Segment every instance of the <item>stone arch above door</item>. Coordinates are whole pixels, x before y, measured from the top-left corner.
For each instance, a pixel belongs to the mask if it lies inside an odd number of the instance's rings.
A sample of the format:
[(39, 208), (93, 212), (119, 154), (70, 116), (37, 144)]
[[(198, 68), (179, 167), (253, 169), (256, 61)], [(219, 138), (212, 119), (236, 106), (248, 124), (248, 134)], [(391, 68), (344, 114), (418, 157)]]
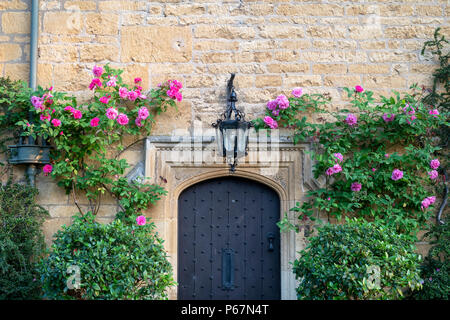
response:
[[(289, 211), (296, 203), (304, 200), (304, 194), (308, 189), (316, 187), (319, 183), (312, 178), (310, 161), (305, 151), (309, 149), (309, 145), (305, 144), (294, 145), (283, 137), (272, 138), (269, 144), (260, 144), (257, 138), (250, 138), (248, 156), (238, 164), (235, 174), (230, 173), (228, 165), (222, 162), (222, 158), (217, 157), (214, 137), (210, 136), (195, 137), (187, 136), (162, 136), (148, 137), (145, 146), (145, 177), (152, 183), (158, 183), (167, 190), (167, 194), (154, 206), (150, 208), (146, 214), (156, 225), (158, 233), (165, 241), (165, 247), (168, 252), (174, 271), (175, 280), (177, 279), (178, 209), (178, 198), (182, 191), (198, 182), (218, 177), (235, 176), (257, 181), (268, 186), (277, 192), (280, 199), (280, 212), (281, 218), (286, 212), (294, 220), (293, 216)], [(306, 243), (303, 233), (283, 232), (281, 236), (281, 299), (296, 299), (296, 281), (292, 272), (290, 263), (295, 260), (298, 251), (305, 247)], [(175, 287), (170, 294), (170, 299), (176, 299), (177, 295)]]

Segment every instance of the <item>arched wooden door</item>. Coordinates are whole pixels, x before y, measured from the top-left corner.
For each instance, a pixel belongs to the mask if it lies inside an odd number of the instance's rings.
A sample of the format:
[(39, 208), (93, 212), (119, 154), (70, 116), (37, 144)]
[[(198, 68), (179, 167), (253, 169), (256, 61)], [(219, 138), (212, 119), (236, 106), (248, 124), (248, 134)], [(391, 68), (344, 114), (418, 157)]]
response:
[(265, 185), (251, 180), (235, 177), (222, 177), (201, 182), (188, 188), (181, 193), (178, 200), (178, 299), (228, 299), (245, 300), (280, 299), (280, 232), (276, 224), (280, 216), (280, 201), (276, 192)]

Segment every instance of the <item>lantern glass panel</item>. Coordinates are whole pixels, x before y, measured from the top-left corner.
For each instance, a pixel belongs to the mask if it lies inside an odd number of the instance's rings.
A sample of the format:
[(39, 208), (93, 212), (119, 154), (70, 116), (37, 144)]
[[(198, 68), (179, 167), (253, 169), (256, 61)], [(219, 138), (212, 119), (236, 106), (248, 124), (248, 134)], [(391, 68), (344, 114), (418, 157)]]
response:
[[(224, 141), (223, 143), (226, 156), (227, 160), (227, 162), (232, 161), (233, 161), (235, 155), (236, 135), (236, 129), (230, 129), (232, 128), (226, 129), (224, 127), (223, 133)], [(231, 160), (228, 159), (232, 158), (231, 159)]]
[(245, 157), (249, 131), (246, 126), (241, 126), (237, 131), (237, 153), (236, 158), (238, 158)]
[(224, 142), (223, 138), (222, 129), (217, 126), (215, 130), (216, 130), (216, 135), (217, 149), (218, 147), (217, 151), (219, 155), (224, 156), (224, 148), (223, 144)]

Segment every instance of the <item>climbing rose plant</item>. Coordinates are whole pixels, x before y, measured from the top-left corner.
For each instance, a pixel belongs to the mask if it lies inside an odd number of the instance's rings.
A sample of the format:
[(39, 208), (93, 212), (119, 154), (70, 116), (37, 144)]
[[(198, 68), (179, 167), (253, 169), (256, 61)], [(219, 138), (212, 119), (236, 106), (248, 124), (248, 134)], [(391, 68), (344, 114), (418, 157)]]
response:
[[(345, 216), (361, 217), (369, 220), (382, 221), (388, 225), (394, 226), (398, 232), (413, 236), (421, 229), (429, 218), (436, 200), (433, 188), (443, 182), (443, 177), (437, 170), (440, 166), (439, 160), (432, 155), (438, 148), (432, 142), (431, 130), (443, 125), (448, 125), (448, 115), (441, 114), (432, 106), (421, 104), (419, 93), (406, 94), (402, 96), (396, 91), (392, 97), (381, 97), (381, 101), (374, 101), (373, 92), (364, 90), (360, 85), (352, 89), (345, 88), (352, 108), (331, 112), (321, 107), (329, 101), (325, 96), (304, 94), (298, 87), (292, 91), (292, 98), (281, 95), (274, 100), (268, 102), (264, 117), (255, 120), (255, 127), (272, 129), (281, 128), (291, 128), (294, 143), (305, 141), (313, 142), (316, 147), (312, 154), (315, 163), (313, 169), (315, 178), (323, 177), (326, 181), (323, 187), (308, 192), (306, 201), (297, 203), (291, 210), (297, 213), (300, 220), (315, 219), (316, 213), (323, 213), (330, 217), (340, 219)], [(306, 111), (319, 112), (322, 120), (329, 119), (317, 123), (309, 122), (299, 114)], [(286, 217), (278, 225), (283, 229), (299, 229), (296, 225), (290, 223)]]
[(90, 203), (89, 210), (95, 215), (100, 208), (102, 196), (108, 193), (117, 199), (121, 208), (121, 215), (130, 216), (154, 203), (166, 192), (160, 185), (149, 184), (144, 181), (131, 183), (123, 175), (129, 165), (125, 159), (119, 159), (120, 153), (124, 150), (123, 137), (128, 136), (136, 137), (149, 135), (156, 115), (167, 110), (169, 106), (176, 107), (176, 101), (182, 101), (182, 84), (176, 80), (168, 80), (146, 94), (141, 86), (142, 79), (137, 76), (132, 84), (124, 83), (121, 75), (123, 71), (106, 66), (95, 66), (92, 71), (94, 76), (88, 88), (94, 93), (91, 102), (84, 104), (78, 104), (76, 98), (50, 88), (45, 90), (40, 88), (30, 98), (30, 110), (34, 117), (34, 121), (22, 120), (17, 123), (24, 131), (24, 136), (41, 137), (55, 147), (51, 153), (52, 162), (43, 166), (43, 175), (49, 175), (58, 180), (58, 184), (65, 188), (66, 192), (72, 194), (74, 201), (82, 215), (87, 212), (79, 204), (78, 197), (84, 193)]

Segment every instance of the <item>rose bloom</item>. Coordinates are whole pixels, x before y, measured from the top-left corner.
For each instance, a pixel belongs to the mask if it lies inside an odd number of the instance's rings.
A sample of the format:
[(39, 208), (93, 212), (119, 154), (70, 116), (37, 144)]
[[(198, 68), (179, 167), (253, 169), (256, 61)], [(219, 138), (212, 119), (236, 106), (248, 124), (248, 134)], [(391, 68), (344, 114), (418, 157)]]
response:
[(436, 109), (432, 109), (434, 110), (430, 110), (429, 113), (431, 115), (433, 115), (433, 117), (437, 117), (439, 115), (439, 111)]
[(82, 112), (79, 110), (73, 110), (73, 117), (76, 119), (81, 119), (82, 117)]
[(149, 112), (147, 108), (145, 107), (141, 107), (138, 111), (138, 117), (143, 120), (144, 120), (149, 116)]
[(117, 121), (120, 125), (124, 125), (128, 124), (129, 120), (126, 114), (125, 114), (122, 113), (117, 116)]
[(128, 92), (127, 88), (123, 87), (122, 86), (119, 90), (119, 95), (122, 99), (126, 99), (128, 96)]
[(117, 77), (113, 76), (109, 78), (111, 79), (107, 82), (107, 86), (111, 87), (115, 87), (116, 85)]
[(109, 94), (108, 96), (104, 96), (99, 99), (100, 102), (106, 104), (108, 104), (111, 97)]
[(142, 79), (138, 77), (137, 76), (134, 80), (135, 85), (136, 84), (142, 81)]
[(289, 106), (289, 101), (287, 97), (283, 95), (279, 95), (276, 99), (277, 104), (280, 109), (287, 109)]
[(142, 121), (142, 119), (140, 118), (136, 118), (135, 121), (136, 126), (141, 127), (143, 126)]
[(334, 161), (338, 162), (336, 161), (340, 160), (338, 161), (341, 162), (343, 161), (343, 155), (340, 153), (334, 153), (333, 156), (337, 159), (339, 159)]
[(272, 129), (276, 129), (278, 126), (277, 122), (272, 118), (270, 116), (266, 116), (264, 119), (264, 121), (266, 124), (267, 125)]
[(277, 101), (275, 100), (270, 100), (272, 101), (268, 101), (267, 104), (267, 108), (270, 110), (275, 110), (277, 107)]
[(303, 92), (302, 93), (302, 88), (295, 88), (292, 90), (292, 94), (293, 96), (298, 98), (301, 97), (301, 96)]
[(96, 64), (93, 68), (93, 73), (96, 77), (100, 77), (103, 73), (103, 68), (99, 66), (96, 66)]
[(136, 221), (138, 225), (144, 225), (146, 224), (146, 220), (145, 216), (141, 215), (137, 217), (136, 220)]
[(118, 115), (118, 111), (115, 109), (111, 107), (107, 109), (106, 114), (106, 115), (109, 119), (114, 120), (116, 119)]
[(392, 173), (391, 179), (395, 181), (401, 179), (403, 176), (403, 171), (402, 171), (398, 169), (394, 169)]
[(128, 95), (128, 99), (131, 101), (135, 101), (139, 95), (141, 93), (138, 93), (134, 91), (129, 91), (127, 95)]
[(430, 179), (434, 180), (435, 179), (439, 176), (438, 172), (435, 170), (431, 170), (433, 171), (428, 172), (428, 174), (430, 178)]
[(332, 167), (333, 173), (338, 173), (342, 171), (342, 167), (338, 164), (336, 164)]
[(351, 184), (351, 190), (355, 192), (357, 192), (361, 190), (362, 186), (360, 183), (356, 182), (355, 182)]
[(92, 90), (96, 87), (102, 87), (102, 83), (100, 79), (96, 78), (94, 78), (91, 82), (89, 86), (89, 89)]
[(91, 127), (97, 127), (99, 124), (100, 119), (97, 117), (93, 117), (95, 118), (91, 119), (90, 123)]
[(356, 116), (352, 114), (348, 114), (345, 120), (346, 123), (351, 126), (356, 125), (357, 121), (357, 117)]
[(440, 165), (440, 163), (438, 159), (433, 159), (432, 161), (431, 159), (430, 166), (433, 169), (437, 169)]
[(51, 173), (53, 168), (52, 165), (48, 164), (46, 164), (45, 166), (44, 164), (43, 171), (45, 176), (46, 176), (50, 173)]
[(55, 120), (54, 118), (51, 122), (54, 127), (59, 127), (61, 125), (61, 121), (60, 120), (55, 118)]
[(74, 110), (74, 108), (70, 106), (67, 106), (63, 109), (66, 111), (73, 112)]

